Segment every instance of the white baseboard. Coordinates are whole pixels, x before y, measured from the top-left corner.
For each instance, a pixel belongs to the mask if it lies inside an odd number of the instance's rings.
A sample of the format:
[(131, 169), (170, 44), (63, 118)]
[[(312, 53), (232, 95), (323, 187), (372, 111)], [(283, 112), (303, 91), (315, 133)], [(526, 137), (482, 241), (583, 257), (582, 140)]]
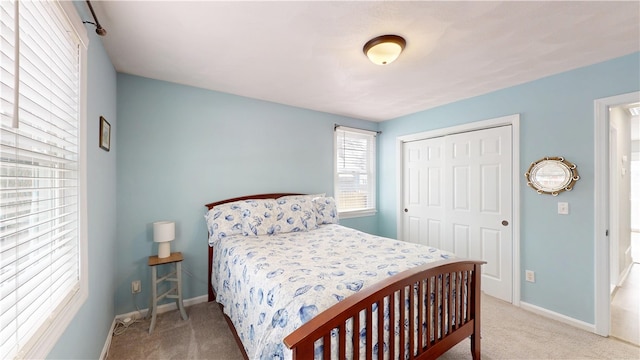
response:
[[(142, 317), (146, 316), (149, 309), (147, 308), (139, 311), (138, 310), (123, 314), (117, 315), (115, 316), (103, 348), (102, 352), (100, 356), (100, 360), (105, 360), (110, 346), (115, 326), (118, 320), (121, 320), (126, 318), (139, 319)], [(208, 295), (203, 295), (196, 297), (192, 298), (183, 300), (183, 305), (186, 307), (197, 304), (207, 302), (208, 300)], [(157, 314), (160, 314), (178, 309), (175, 302), (163, 304), (158, 306)]]
[(627, 278), (630, 272), (633, 265), (633, 261), (631, 261), (623, 271), (620, 276), (620, 280), (617, 286), (619, 287), (623, 285)]
[(105, 360), (107, 357), (111, 342), (112, 338), (112, 335), (115, 328), (116, 323), (116, 319), (114, 317), (114, 319), (111, 326), (101, 353), (99, 359), (101, 360)]
[[(121, 320), (127, 318), (138, 319), (142, 317), (146, 316), (149, 309), (145, 307), (145, 309), (138, 310), (123, 314), (116, 315), (115, 320)], [(197, 297), (183, 300), (183, 305), (186, 307), (200, 303), (208, 302), (208, 295), (203, 295)], [(158, 308), (157, 313), (160, 314), (177, 309), (176, 301), (168, 303), (159, 305)]]
[(559, 313), (554, 312), (544, 308), (521, 301), (520, 305), (523, 309), (537, 314), (572, 326), (590, 332), (595, 333), (595, 325), (587, 323), (583, 321), (575, 319)]

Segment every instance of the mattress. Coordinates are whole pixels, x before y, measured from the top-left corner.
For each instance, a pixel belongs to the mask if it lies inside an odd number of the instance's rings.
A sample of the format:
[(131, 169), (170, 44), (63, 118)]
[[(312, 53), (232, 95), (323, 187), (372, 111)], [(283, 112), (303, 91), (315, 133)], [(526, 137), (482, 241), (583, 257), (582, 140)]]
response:
[(335, 224), (328, 224), (309, 231), (257, 236), (236, 235), (213, 241), (214, 255), (212, 270), (212, 285), (217, 296), (216, 301), (224, 306), (224, 312), (229, 316), (244, 347), (249, 359), (291, 359), (291, 353), (282, 342), (284, 337), (321, 312), (362, 289), (397, 273), (430, 262), (451, 258), (453, 254), (426, 246), (375, 236)]

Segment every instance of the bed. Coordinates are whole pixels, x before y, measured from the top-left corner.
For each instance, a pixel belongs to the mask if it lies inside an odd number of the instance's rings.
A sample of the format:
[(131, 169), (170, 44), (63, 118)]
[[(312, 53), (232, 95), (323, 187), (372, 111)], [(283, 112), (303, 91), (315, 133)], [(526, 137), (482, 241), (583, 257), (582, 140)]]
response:
[(208, 204), (206, 218), (209, 235), (209, 300), (218, 302), (245, 358), (250, 359), (434, 359), (469, 336), (472, 359), (480, 359), (480, 266), (485, 262), (454, 258), (452, 254), (433, 248), (370, 235), (338, 225), (334, 199), (320, 195), (278, 193), (238, 197)]

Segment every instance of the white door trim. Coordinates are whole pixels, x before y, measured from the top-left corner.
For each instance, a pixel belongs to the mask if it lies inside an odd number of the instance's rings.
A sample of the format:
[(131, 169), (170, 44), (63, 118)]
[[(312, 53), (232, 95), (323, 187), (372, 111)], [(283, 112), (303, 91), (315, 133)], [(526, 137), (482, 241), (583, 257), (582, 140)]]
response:
[(609, 240), (606, 234), (609, 222), (609, 140), (609, 107), (629, 103), (640, 101), (640, 91), (594, 100), (594, 132), (595, 136), (594, 143), (594, 227), (595, 277), (594, 282), (595, 298), (595, 333), (602, 336), (608, 336), (610, 331), (610, 261)]
[(520, 118), (519, 114), (515, 114), (502, 117), (469, 123), (456, 126), (412, 134), (400, 136), (396, 138), (396, 193), (397, 236), (398, 240), (402, 238), (402, 213), (403, 189), (402, 168), (403, 160), (402, 143), (464, 132), (479, 130), (500, 126), (511, 125), (512, 131), (512, 220), (513, 262), (513, 280), (512, 293), (513, 305), (520, 306), (520, 182), (521, 180), (519, 162), (520, 153), (519, 146), (519, 122)]
[(619, 186), (618, 175), (620, 171), (618, 163), (615, 159), (618, 159), (618, 140), (619, 132), (615, 124), (610, 122), (609, 125), (609, 172), (609, 204), (608, 208), (609, 212), (609, 247), (610, 271), (609, 275), (610, 279), (610, 294), (612, 294), (615, 288), (619, 283), (620, 274), (619, 247), (620, 237), (619, 220), (620, 218), (619, 213), (620, 205), (619, 196), (611, 196), (611, 194), (619, 194)]

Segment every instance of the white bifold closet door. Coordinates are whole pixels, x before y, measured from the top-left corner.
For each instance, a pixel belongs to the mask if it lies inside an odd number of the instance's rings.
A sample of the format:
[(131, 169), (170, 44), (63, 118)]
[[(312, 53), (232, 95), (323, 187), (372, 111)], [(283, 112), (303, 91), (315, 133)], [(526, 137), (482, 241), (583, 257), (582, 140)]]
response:
[(512, 216), (512, 157), (511, 125), (403, 143), (403, 240), (423, 244), (453, 252), (456, 256), (487, 261), (483, 267), (482, 290), (489, 295), (512, 302), (513, 271)]

